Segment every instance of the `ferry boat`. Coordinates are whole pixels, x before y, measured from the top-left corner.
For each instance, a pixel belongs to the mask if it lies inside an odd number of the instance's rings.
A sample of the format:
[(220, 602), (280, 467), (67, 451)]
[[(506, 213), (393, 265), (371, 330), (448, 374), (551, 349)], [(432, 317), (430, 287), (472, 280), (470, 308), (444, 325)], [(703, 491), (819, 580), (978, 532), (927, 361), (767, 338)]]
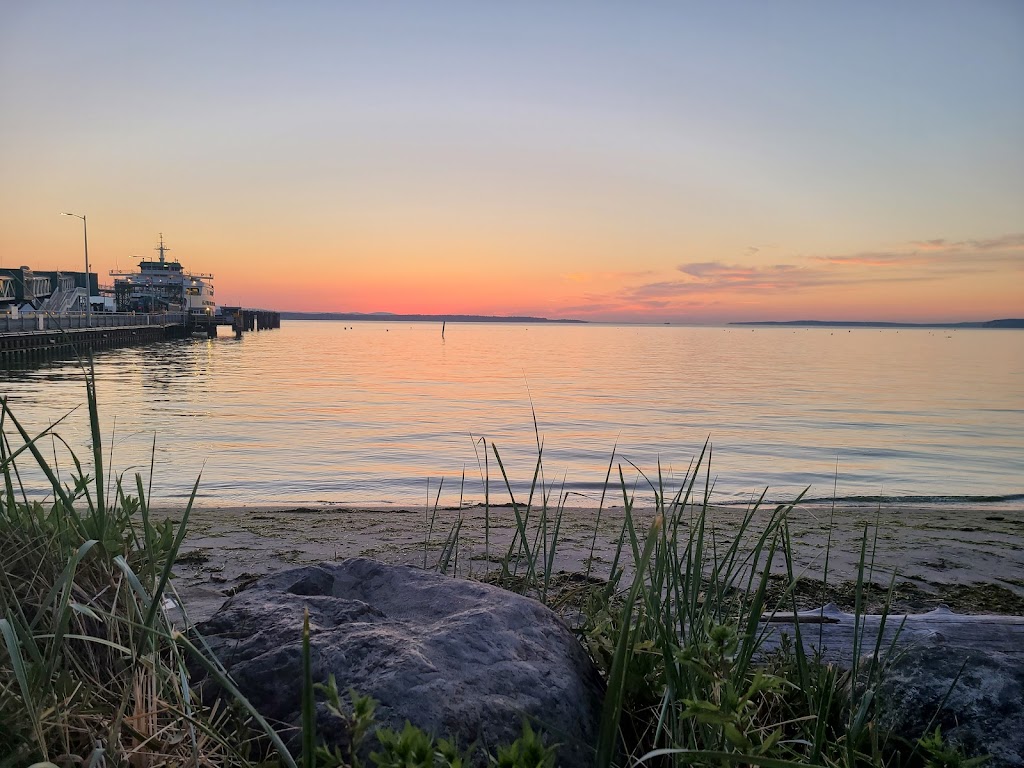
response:
[(120, 312), (185, 312), (192, 316), (200, 315), (211, 316), (216, 314), (212, 274), (185, 272), (180, 262), (167, 260), (165, 253), (171, 249), (165, 246), (161, 232), (159, 244), (155, 249), (159, 254), (159, 260), (144, 260), (139, 262), (139, 272), (118, 272), (113, 270), (109, 273), (114, 279), (114, 298), (116, 310)]

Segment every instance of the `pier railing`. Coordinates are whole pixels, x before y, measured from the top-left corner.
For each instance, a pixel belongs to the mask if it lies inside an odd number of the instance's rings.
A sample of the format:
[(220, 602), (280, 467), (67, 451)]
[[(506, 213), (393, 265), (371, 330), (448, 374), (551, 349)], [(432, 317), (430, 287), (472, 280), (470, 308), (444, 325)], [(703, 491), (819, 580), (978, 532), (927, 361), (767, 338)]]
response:
[(91, 313), (91, 324), (85, 314), (50, 315), (41, 313), (16, 318), (0, 315), (0, 334), (11, 333), (24, 333), (93, 328), (110, 328), (132, 326), (153, 326), (182, 325), (185, 321), (185, 314), (178, 312), (169, 313)]

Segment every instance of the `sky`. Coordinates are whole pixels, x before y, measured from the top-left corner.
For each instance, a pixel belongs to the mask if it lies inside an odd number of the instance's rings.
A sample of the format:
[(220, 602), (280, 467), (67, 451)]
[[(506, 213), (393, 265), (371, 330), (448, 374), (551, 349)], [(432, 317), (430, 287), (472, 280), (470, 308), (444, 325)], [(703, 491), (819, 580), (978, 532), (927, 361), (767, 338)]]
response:
[(62, 211), (87, 215), (90, 259), (102, 282), (152, 255), (160, 232), (185, 269), (214, 273), (218, 303), (285, 310), (530, 315), (612, 321), (712, 323), (739, 320), (802, 319), (936, 321), (1024, 317), (1024, 3), (1014, 0), (813, 2), (388, 2), (66, 2), (0, 1), (0, 267), (82, 269), (82, 226)]

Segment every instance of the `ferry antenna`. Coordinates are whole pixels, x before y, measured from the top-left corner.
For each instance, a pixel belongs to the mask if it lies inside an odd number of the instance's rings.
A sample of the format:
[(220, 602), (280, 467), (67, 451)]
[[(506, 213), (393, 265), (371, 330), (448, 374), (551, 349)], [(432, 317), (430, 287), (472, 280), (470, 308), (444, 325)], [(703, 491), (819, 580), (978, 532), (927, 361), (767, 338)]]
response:
[(165, 252), (171, 250), (164, 245), (162, 231), (159, 235), (160, 241), (158, 247), (153, 249), (159, 252), (159, 259), (160, 263), (165, 263)]

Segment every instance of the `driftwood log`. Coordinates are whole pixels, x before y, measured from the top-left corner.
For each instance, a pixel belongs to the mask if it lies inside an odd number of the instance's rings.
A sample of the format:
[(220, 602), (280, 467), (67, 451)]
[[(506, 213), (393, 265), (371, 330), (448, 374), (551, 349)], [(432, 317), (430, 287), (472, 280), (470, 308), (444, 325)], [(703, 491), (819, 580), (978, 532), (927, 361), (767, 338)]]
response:
[(798, 612), (794, 621), (794, 614), (777, 613), (763, 617), (769, 627), (767, 648), (777, 647), (780, 634), (795, 635), (795, 625), (798, 621), (803, 642), (822, 652), (823, 659), (847, 665), (852, 659), (855, 635), (861, 634), (860, 649), (862, 653), (873, 652), (877, 644), (881, 652), (891, 647), (900, 648), (929, 646), (956, 647), (975, 652), (997, 652), (1024, 657), (1024, 617), (999, 615), (971, 615), (955, 613), (943, 605), (927, 613), (898, 615), (862, 615), (858, 621), (854, 614), (846, 613), (830, 603), (821, 608)]

